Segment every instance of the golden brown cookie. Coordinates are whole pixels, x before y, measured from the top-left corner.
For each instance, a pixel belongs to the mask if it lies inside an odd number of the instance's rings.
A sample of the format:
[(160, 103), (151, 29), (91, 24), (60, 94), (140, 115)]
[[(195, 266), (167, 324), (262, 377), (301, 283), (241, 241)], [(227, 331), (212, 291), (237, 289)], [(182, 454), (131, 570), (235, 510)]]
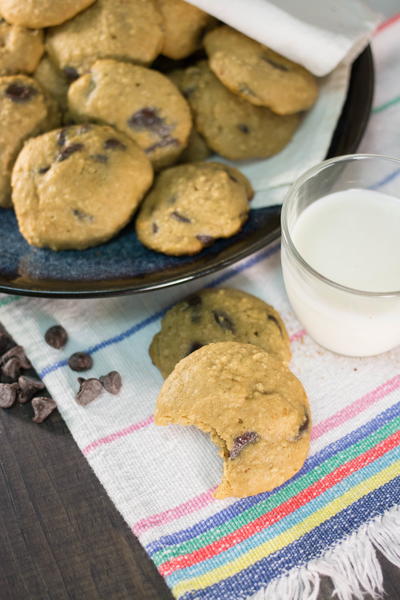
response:
[(51, 58), (60, 69), (74, 69), (79, 75), (87, 72), (95, 61), (100, 58), (110, 58), (142, 64), (148, 64), (154, 60), (161, 50), (164, 38), (161, 15), (154, 0), (97, 0), (90, 8), (70, 21), (49, 31), (46, 40), (47, 49)]
[(49, 106), (42, 90), (36, 81), (27, 76), (21, 75), (0, 77), (0, 120), (1, 124), (0, 133), (0, 207), (11, 207), (11, 195), (10, 178), (12, 167), (25, 139), (46, 129), (49, 124)]
[(153, 250), (175, 256), (196, 254), (219, 238), (231, 237), (242, 227), (247, 218), (249, 207), (246, 187), (239, 178), (231, 175), (232, 169), (216, 163), (195, 163), (181, 165), (165, 170), (159, 175), (152, 190), (145, 199), (136, 220), (136, 232), (139, 239), (144, 245)]
[(234, 160), (265, 158), (277, 153), (287, 145), (298, 126), (300, 120), (298, 115), (279, 116), (265, 107), (255, 106), (231, 92), (222, 84), (209, 68), (206, 62), (202, 61), (196, 65), (185, 70), (169, 74), (170, 79), (177, 85), (187, 99), (192, 110), (196, 129), (203, 135), (209, 147), (224, 157)]
[(186, 57), (199, 48), (202, 37), (206, 29), (216, 22), (214, 18), (198, 8), (182, 0), (158, 0), (158, 4), (164, 21), (164, 27), (165, 37), (161, 53), (166, 56), (173, 59), (181, 59)]
[(152, 181), (152, 169), (149, 161), (137, 145), (123, 134), (108, 126), (86, 124), (62, 128), (28, 140), (18, 157), (12, 173), (13, 202), (21, 233), (30, 244), (41, 247), (48, 247), (55, 250), (66, 249), (81, 249), (102, 243), (116, 234), (130, 219)]
[(227, 26), (222, 26), (210, 32), (205, 36), (204, 45), (209, 57), (209, 64), (211, 69), (224, 85), (233, 92), (254, 105), (267, 107), (279, 115), (286, 115), (309, 109), (315, 101), (318, 93), (317, 83), (313, 75), (303, 67), (276, 53), (262, 44)]
[(31, 28), (43, 28), (57, 25), (66, 21), (85, 9), (96, 1), (94, 0), (0, 0), (0, 13), (11, 23)]
[(275, 309), (258, 298), (240, 290), (219, 288), (207, 288), (188, 297), (171, 308), (162, 319), (161, 330), (153, 339), (149, 351), (153, 362), (166, 378), (180, 360), (204, 345), (215, 342), (232, 341), (255, 344), (276, 358), (285, 362), (290, 360), (291, 355), (289, 338), (284, 324), (279, 314)]
[(305, 392), (300, 382), (285, 365), (260, 348), (253, 345), (234, 342), (222, 342), (204, 346), (180, 361), (164, 383), (157, 400), (155, 419), (156, 425), (194, 425), (211, 435), (211, 439), (217, 446), (223, 459), (223, 478), (215, 493), (215, 497), (222, 498), (233, 496), (243, 497), (271, 490), (288, 480), (302, 467), (309, 449), (311, 421), (310, 410)]
[(131, 137), (145, 152), (156, 168), (164, 167), (175, 162), (187, 143), (192, 125), (190, 110), (188, 104), (174, 84), (166, 77), (156, 71), (136, 65), (106, 59), (97, 61), (93, 66), (89, 74), (84, 75), (72, 84), (68, 93), (69, 108), (72, 116), (78, 120), (94, 120), (111, 124)]
[(43, 31), (28, 29), (20, 26), (7, 23), (6, 20), (0, 18), (0, 76), (16, 74), (17, 73), (31, 73), (35, 70), (44, 51), (43, 38)]

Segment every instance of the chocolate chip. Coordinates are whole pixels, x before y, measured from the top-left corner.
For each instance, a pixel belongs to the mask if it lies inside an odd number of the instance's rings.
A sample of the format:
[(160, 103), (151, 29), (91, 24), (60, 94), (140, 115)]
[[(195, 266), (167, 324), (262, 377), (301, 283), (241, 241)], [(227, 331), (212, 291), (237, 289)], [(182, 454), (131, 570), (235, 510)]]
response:
[(32, 419), (34, 422), (39, 424), (43, 422), (56, 408), (56, 403), (52, 398), (46, 397), (35, 397), (32, 401), (32, 407), (34, 412), (34, 416)]
[(72, 212), (75, 217), (80, 221), (85, 222), (92, 222), (94, 219), (94, 217), (83, 211), (79, 209), (72, 209)]
[(0, 408), (8, 408), (12, 406), (16, 400), (18, 388), (18, 383), (0, 383)]
[(185, 299), (185, 302), (188, 306), (193, 307), (197, 307), (201, 305), (202, 305), (202, 299), (199, 295), (195, 294), (192, 295)]
[(68, 360), (68, 364), (71, 369), (78, 372), (85, 371), (91, 369), (93, 365), (93, 361), (92, 357), (88, 354), (84, 352), (77, 352), (72, 354)]
[(20, 361), (16, 358), (10, 358), (9, 360), (5, 362), (2, 366), (2, 371), (3, 375), (10, 378), (14, 381), (18, 376), (20, 372), (21, 368), (21, 366)]
[(31, 364), (24, 351), (23, 346), (15, 345), (9, 350), (1, 356), (0, 361), (0, 365), (4, 365), (11, 359), (17, 359), (20, 364), (20, 368), (27, 369), (31, 368)]
[(65, 128), (61, 129), (57, 136), (57, 138), (56, 142), (58, 146), (62, 147), (65, 145), (66, 141), (67, 134), (67, 130), (68, 129)]
[(71, 83), (74, 81), (79, 78), (79, 74), (77, 70), (73, 67), (69, 66), (65, 66), (63, 69), (64, 74), (68, 82)]
[(207, 246), (214, 242), (215, 238), (212, 236), (211, 236), (204, 234), (199, 234), (195, 237), (204, 245), (202, 246)]
[(19, 388), (18, 395), (18, 401), (21, 403), (25, 403), (31, 400), (34, 395), (39, 391), (40, 391), (46, 388), (42, 381), (26, 376), (21, 375), (18, 379), (18, 384)]
[(104, 143), (103, 145), (104, 149), (111, 149), (126, 150), (126, 145), (116, 138), (108, 138)]
[(100, 380), (96, 378), (91, 378), (87, 379), (81, 378), (77, 378), (80, 385), (78, 392), (76, 396), (76, 402), (82, 406), (86, 406), (87, 405), (99, 397), (102, 393), (104, 389), (102, 384)]
[(8, 85), (5, 91), (5, 95), (15, 103), (25, 103), (29, 101), (39, 93), (34, 87), (26, 85), (21, 83), (16, 82)]
[(240, 131), (245, 134), (249, 134), (250, 132), (250, 128), (245, 124), (239, 123), (237, 126)]
[(161, 136), (167, 135), (171, 128), (165, 125), (165, 120), (158, 115), (157, 109), (150, 107), (146, 107), (139, 110), (132, 114), (128, 120), (128, 124), (132, 129), (141, 130), (145, 129), (154, 132)]
[(200, 348), (204, 346), (205, 345), (196, 341), (194, 342), (193, 342), (189, 348), (188, 352), (187, 352), (186, 356), (192, 353)]
[(261, 59), (269, 64), (273, 67), (279, 70), (284, 71), (286, 72), (290, 70), (286, 65), (279, 63), (276, 61), (275, 61), (264, 55), (261, 55)]
[(68, 340), (68, 336), (67, 332), (63, 326), (59, 325), (56, 325), (49, 327), (45, 334), (44, 338), (47, 344), (56, 349), (63, 348), (66, 344)]
[(216, 322), (222, 329), (231, 331), (233, 333), (235, 332), (235, 328), (233, 323), (232, 321), (224, 311), (212, 311)]
[(240, 183), (238, 179), (232, 175), (232, 173), (228, 170), (225, 171), (229, 178), (230, 179), (236, 183)]
[(244, 448), (250, 444), (256, 443), (259, 439), (259, 435), (253, 431), (248, 431), (250, 432), (245, 432), (239, 436), (234, 439), (234, 443), (229, 455), (230, 459), (235, 459), (241, 452)]
[(157, 233), (159, 229), (158, 225), (154, 222), (152, 224), (152, 232), (153, 234)]
[(96, 154), (92, 155), (89, 155), (89, 158), (96, 162), (103, 163), (107, 163), (108, 161), (108, 156), (107, 156), (103, 154)]
[(61, 162), (65, 160), (75, 153), (82, 150), (85, 146), (81, 143), (76, 143), (68, 146), (63, 149), (59, 154), (56, 159), (57, 162)]
[(44, 174), (50, 170), (50, 166), (48, 165), (45, 166), (40, 168), (39, 167), (38, 172), (40, 174)]
[(272, 321), (278, 328), (281, 336), (282, 336), (282, 329), (280, 324), (278, 320), (272, 315), (269, 315), (267, 316), (268, 320)]
[(191, 219), (183, 215), (177, 211), (174, 211), (169, 215), (178, 221), (186, 223), (191, 223)]
[(165, 136), (167, 137), (164, 137), (159, 141), (153, 144), (145, 149), (145, 153), (150, 153), (159, 148), (165, 147), (170, 145), (179, 146), (179, 142), (177, 139), (170, 136)]
[(120, 374), (116, 371), (112, 371), (105, 376), (101, 376), (99, 379), (103, 386), (106, 391), (114, 395), (118, 394), (121, 389), (122, 385), (122, 380)]

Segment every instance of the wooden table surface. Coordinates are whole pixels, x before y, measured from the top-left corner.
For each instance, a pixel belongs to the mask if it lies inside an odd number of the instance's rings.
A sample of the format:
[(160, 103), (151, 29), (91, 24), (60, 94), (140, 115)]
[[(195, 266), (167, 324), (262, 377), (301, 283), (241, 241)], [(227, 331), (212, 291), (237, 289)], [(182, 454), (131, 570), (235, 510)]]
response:
[[(0, 412), (0, 600), (173, 600), (170, 592), (154, 566), (113, 505), (76, 445), (59, 414), (55, 412), (42, 426), (31, 422), (32, 410), (30, 405), (18, 405)], [(382, 558), (387, 600), (400, 600), (400, 572)], [(323, 600), (331, 598), (331, 585), (324, 579), (318, 599)]]

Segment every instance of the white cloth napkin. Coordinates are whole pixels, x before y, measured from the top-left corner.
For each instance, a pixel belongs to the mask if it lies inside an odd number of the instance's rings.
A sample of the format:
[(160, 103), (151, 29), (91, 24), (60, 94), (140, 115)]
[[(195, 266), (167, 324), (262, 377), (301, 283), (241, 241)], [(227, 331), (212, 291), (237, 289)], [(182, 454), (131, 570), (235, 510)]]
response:
[(372, 33), (378, 24), (380, 17), (359, 0), (217, 0), (188, 0), (191, 4), (195, 5), (236, 29), (255, 39), (292, 60), (301, 64), (317, 76), (325, 76), (343, 61), (351, 62), (367, 44)]
[(288, 187), (300, 174), (325, 158), (346, 97), (350, 72), (351, 62), (367, 44), (370, 36), (379, 21), (379, 17), (358, 0), (304, 0), (300, 2), (293, 0), (280, 0), (276, 3), (265, 0), (190, 0), (190, 2), (235, 28), (304, 66), (319, 76), (324, 76), (319, 80), (320, 92), (317, 102), (308, 112), (292, 140), (280, 153), (268, 159), (232, 163), (248, 176), (256, 193), (251, 208), (260, 208), (282, 202)]

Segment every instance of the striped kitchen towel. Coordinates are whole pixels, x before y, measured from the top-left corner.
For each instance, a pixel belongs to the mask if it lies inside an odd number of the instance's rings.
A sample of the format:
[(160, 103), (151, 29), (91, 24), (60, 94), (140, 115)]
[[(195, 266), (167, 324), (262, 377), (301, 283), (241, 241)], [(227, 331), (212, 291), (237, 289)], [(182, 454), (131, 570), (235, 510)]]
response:
[[(331, 576), (338, 598), (347, 600), (365, 590), (371, 593), (382, 590), (382, 575), (375, 552), (377, 548), (393, 563), (400, 565), (400, 348), (374, 358), (351, 358), (335, 355), (319, 347), (303, 330), (291, 310), (283, 288), (278, 243), (211, 278), (154, 293), (120, 298), (77, 301), (0, 297), (0, 321), (25, 348), (39, 374), (43, 377), (80, 449), (135, 535), (136, 534), (177, 598), (215, 600), (263, 599), (280, 600), (311, 600), (317, 597), (320, 574)], [(221, 461), (207, 436), (192, 427), (155, 427), (152, 415), (162, 380), (146, 353), (152, 337), (159, 329), (161, 316), (169, 305), (205, 285), (237, 287), (259, 296), (275, 306), (283, 316), (291, 337), (293, 356), (291, 367), (307, 389), (313, 413), (312, 451), (300, 473), (274, 491), (243, 499), (214, 500), (213, 491), (221, 475)], [(400, 15), (381, 27), (373, 41), (377, 74), (377, 90), (374, 110), (361, 150), (398, 155), (398, 133), (400, 122), (400, 61)], [(94, 365), (88, 376), (98, 376), (117, 368), (122, 374), (124, 385), (119, 396), (104, 395), (84, 408), (73, 400), (78, 387), (75, 374), (66, 366), (69, 354), (84, 349), (93, 355)], [(71, 337), (64, 351), (52, 349), (42, 341), (45, 330), (52, 324), (62, 323)]]

